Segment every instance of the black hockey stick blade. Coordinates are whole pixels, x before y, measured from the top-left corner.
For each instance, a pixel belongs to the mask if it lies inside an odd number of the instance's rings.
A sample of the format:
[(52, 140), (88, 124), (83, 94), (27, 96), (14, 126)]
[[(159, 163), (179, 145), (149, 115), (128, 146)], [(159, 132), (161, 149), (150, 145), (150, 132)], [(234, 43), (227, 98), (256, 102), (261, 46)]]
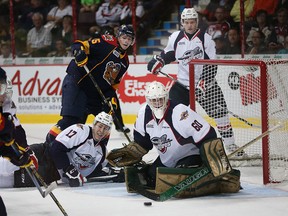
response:
[(161, 194), (157, 194), (144, 188), (144, 187), (138, 184), (133, 184), (131, 183), (127, 186), (143, 196), (152, 200), (157, 201), (163, 201), (161, 200), (160, 199)]
[(159, 194), (155, 193), (144, 188), (143, 186), (130, 183), (128, 186), (132, 189), (136, 191), (138, 193), (152, 200), (157, 201), (165, 201), (173, 197), (182, 191), (186, 189), (199, 180), (208, 175), (208, 174), (212, 172), (206, 167), (202, 167), (194, 170), (196, 171), (191, 175), (190, 175), (182, 181), (172, 187), (166, 191)]
[(87, 179), (88, 184), (90, 182), (107, 182), (112, 180), (118, 176), (117, 174), (113, 174), (115, 175), (102, 176), (92, 177)]

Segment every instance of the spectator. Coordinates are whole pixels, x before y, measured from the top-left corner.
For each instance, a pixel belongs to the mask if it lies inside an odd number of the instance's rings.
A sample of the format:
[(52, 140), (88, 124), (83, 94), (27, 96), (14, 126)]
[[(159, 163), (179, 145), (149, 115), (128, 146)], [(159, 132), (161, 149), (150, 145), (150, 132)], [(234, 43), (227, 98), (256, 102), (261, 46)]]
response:
[(231, 27), (229, 22), (226, 19), (226, 11), (224, 7), (222, 6), (218, 6), (215, 11), (215, 14), (216, 22), (213, 23), (209, 25), (207, 29), (207, 33), (213, 37), (213, 35), (218, 34), (218, 35), (220, 34), (225, 37), (226, 37), (227, 33), (230, 28)]
[(279, 54), (288, 54), (288, 34), (285, 38), (284, 43), (284, 48), (279, 50), (278, 53)]
[[(128, 1), (123, 4), (123, 7), (120, 18), (120, 22), (123, 24), (132, 24), (132, 1)], [(136, 11), (136, 21), (138, 21), (142, 18), (145, 13), (143, 5), (143, 2), (138, 0), (137, 2)]]
[(81, 7), (79, 12), (82, 13), (87, 12), (91, 12), (95, 13), (101, 3), (101, 0), (81, 0)]
[(279, 49), (283, 48), (284, 46), (284, 39), (288, 34), (287, 15), (287, 9), (283, 8), (282, 8), (278, 10), (276, 18), (277, 20), (275, 25), (273, 25), (273, 27), (270, 40), (269, 43), (269, 48), (272, 52), (273, 53), (277, 53)]
[[(236, 0), (233, 6), (233, 7), (230, 12), (230, 15), (235, 23), (239, 23), (240, 21), (240, 1), (243, 1), (241, 0)], [(246, 20), (251, 17), (250, 16), (254, 6), (255, 0), (244, 0), (244, 10), (245, 20)]]
[(28, 32), (32, 27), (33, 29), (33, 24), (32, 17), (34, 13), (38, 12), (42, 14), (44, 19), (44, 23), (47, 16), (48, 12), (47, 8), (44, 3), (43, 0), (30, 0), (30, 4), (24, 7), (22, 7), (21, 6), (20, 11), (21, 9), (18, 22), (18, 28), (21, 28)]
[(240, 38), (238, 30), (235, 28), (231, 28), (228, 32), (228, 44), (225, 53), (228, 54), (241, 54), (241, 49)]
[(72, 17), (72, 6), (70, 5), (68, 0), (57, 0), (58, 4), (58, 6), (53, 7), (49, 12), (47, 16), (47, 23), (44, 28), (48, 28), (50, 30), (55, 27), (57, 28), (57, 27), (61, 25), (62, 19), (65, 15), (71, 15)]
[(52, 36), (50, 31), (43, 26), (43, 16), (41, 13), (37, 12), (32, 17), (33, 23), (35, 27), (30, 30), (29, 31), (27, 37), (27, 44), (26, 42), (27, 48), (28, 53), (24, 54), (32, 57), (36, 57), (47, 56), (47, 54), (49, 50), (52, 43)]
[(211, 38), (213, 39), (215, 43), (216, 53), (217, 55), (226, 54), (226, 50), (225, 50), (227, 46), (227, 39), (223, 37), (225, 36), (222, 35), (213, 35), (215, 36)]
[(62, 19), (61, 26), (58, 28), (52, 30), (53, 42), (55, 42), (55, 39), (62, 38), (67, 45), (69, 45), (73, 43), (73, 26), (72, 28), (73, 21), (72, 16), (68, 15), (65, 15)]
[(268, 52), (267, 45), (266, 47), (265, 40), (265, 36), (263, 32), (259, 30), (258, 31), (254, 31), (251, 38), (252, 38), (252, 46), (248, 48), (247, 53), (248, 54), (267, 54)]
[(53, 50), (54, 51), (49, 52), (47, 55), (47, 57), (68, 57), (72, 56), (70, 51), (68, 51), (67, 46), (67, 45), (64, 40), (63, 38), (58, 38), (60, 39), (55, 40), (55, 46)]
[(109, 0), (109, 2), (103, 3), (99, 8), (96, 13), (96, 17), (95, 17), (97, 25), (101, 26), (99, 27), (108, 26), (112, 27), (116, 26), (119, 26), (120, 24), (120, 16), (122, 11), (122, 7), (118, 2), (118, 0)]
[(219, 5), (219, 0), (211, 0), (207, 5), (204, 10), (199, 13), (204, 16), (202, 18), (208, 22), (208, 23), (210, 22), (214, 22), (215, 20), (215, 10)]
[(288, 0), (279, 0), (276, 8), (275, 11), (277, 11), (281, 8), (286, 8), (288, 11)]
[(275, 10), (277, 6), (278, 2), (277, 0), (255, 0), (254, 6), (252, 11), (251, 14), (252, 18), (253, 16), (254, 18), (259, 10), (263, 10), (267, 11), (268, 15), (273, 16), (275, 14)]
[(255, 17), (257, 13), (257, 11), (262, 10), (268, 11), (267, 12), (269, 16), (274, 16), (276, 7), (277, 7), (278, 1), (272, 0), (258, 0), (256, 1), (255, 1), (253, 9), (250, 15), (253, 17)]
[(9, 28), (8, 26), (0, 25), (0, 41), (5, 41), (10, 40)]
[(1, 47), (0, 58), (12, 58), (11, 48), (11, 44), (10, 41), (1, 41)]
[(267, 11), (263, 10), (258, 10), (256, 14), (256, 23), (252, 25), (251, 30), (250, 28), (249, 33), (247, 37), (246, 42), (248, 46), (252, 46), (252, 36), (255, 31), (260, 31), (265, 35), (265, 39), (264, 40), (267, 45), (270, 38), (271, 32), (268, 19), (268, 15)]

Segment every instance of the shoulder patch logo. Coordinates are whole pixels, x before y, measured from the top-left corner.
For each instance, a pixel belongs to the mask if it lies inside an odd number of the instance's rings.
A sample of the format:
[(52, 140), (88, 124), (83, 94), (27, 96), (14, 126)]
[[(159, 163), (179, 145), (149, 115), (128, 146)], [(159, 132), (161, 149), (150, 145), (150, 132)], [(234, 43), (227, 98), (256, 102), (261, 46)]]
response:
[(183, 119), (187, 119), (188, 115), (189, 117), (188, 110), (187, 110), (183, 112), (182, 112), (180, 116), (180, 121), (185, 120)]

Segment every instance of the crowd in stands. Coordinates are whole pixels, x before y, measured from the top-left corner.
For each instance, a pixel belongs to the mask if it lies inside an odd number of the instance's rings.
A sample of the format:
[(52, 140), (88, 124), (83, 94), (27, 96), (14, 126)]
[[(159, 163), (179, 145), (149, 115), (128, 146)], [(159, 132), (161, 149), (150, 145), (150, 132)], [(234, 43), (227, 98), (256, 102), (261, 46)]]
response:
[[(70, 56), (69, 47), (73, 40), (73, 29), (72, 6), (70, 0), (15, 0), (14, 5), (15, 41), (16, 51), (16, 55), (20, 57), (37, 57)], [(245, 23), (244, 27), (245, 49), (245, 54), (275, 54), (279, 53), (283, 54), (288, 53), (288, 0), (245, 0), (244, 5)], [(131, 0), (77, 0), (77, 39), (84, 40), (105, 33), (113, 34), (121, 24), (132, 24)], [(198, 11), (200, 16), (199, 27), (210, 34), (214, 40), (216, 45), (217, 54), (241, 54), (240, 25), (240, 0), (211, 0), (205, 8)], [(159, 10), (148, 13), (158, 4), (165, 2), (164, 0), (138, 0), (136, 3), (136, 11), (137, 31), (140, 38), (148, 28), (156, 27), (151, 24), (157, 19), (161, 19)], [(4, 58), (11, 57), (11, 49), (9, 49), (11, 42), (11, 36), (9, 30), (9, 0), (0, 1), (0, 38), (1, 44), (0, 57)], [(196, 7), (198, 0), (192, 1)], [(186, 1), (176, 1), (180, 4)]]
[[(245, 17), (244, 32), (245, 47), (244, 48), (245, 54), (275, 54), (279, 53), (284, 54), (288, 53), (286, 40), (288, 40), (288, 0), (244, 0), (244, 15)], [(210, 34), (215, 41), (217, 54), (241, 54), (240, 23), (240, 0), (211, 0), (204, 10), (200, 11), (201, 19), (200, 24), (200, 28)]]

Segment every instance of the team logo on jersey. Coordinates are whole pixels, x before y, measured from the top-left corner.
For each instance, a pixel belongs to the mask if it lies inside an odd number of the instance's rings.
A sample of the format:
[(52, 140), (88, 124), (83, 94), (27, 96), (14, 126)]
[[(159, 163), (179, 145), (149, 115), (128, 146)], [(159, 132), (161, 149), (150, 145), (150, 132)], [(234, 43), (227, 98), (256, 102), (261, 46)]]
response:
[(203, 56), (203, 52), (201, 48), (197, 46), (197, 47), (192, 50), (189, 50), (184, 53), (182, 57), (179, 58), (179, 60), (182, 60), (182, 64), (185, 66), (193, 59), (201, 59)]
[(118, 63), (114, 63), (113, 61), (109, 61), (106, 65), (105, 71), (103, 77), (107, 82), (111, 85), (115, 84), (115, 80), (120, 71), (121, 67), (122, 66)]
[(77, 152), (74, 153), (78, 156), (74, 158), (74, 160), (75, 164), (79, 167), (78, 168), (82, 170), (85, 169), (89, 168), (95, 165), (95, 160), (96, 158), (91, 156), (90, 154), (81, 154)]
[(187, 110), (183, 112), (182, 112), (180, 116), (180, 121), (186, 119), (187, 119), (188, 115), (188, 111)]
[(155, 146), (160, 152), (164, 154), (167, 150), (167, 148), (171, 146), (171, 145), (172, 140), (171, 139), (167, 139), (167, 135), (165, 134), (160, 137), (153, 137), (151, 140), (152, 144), (155, 145)]

